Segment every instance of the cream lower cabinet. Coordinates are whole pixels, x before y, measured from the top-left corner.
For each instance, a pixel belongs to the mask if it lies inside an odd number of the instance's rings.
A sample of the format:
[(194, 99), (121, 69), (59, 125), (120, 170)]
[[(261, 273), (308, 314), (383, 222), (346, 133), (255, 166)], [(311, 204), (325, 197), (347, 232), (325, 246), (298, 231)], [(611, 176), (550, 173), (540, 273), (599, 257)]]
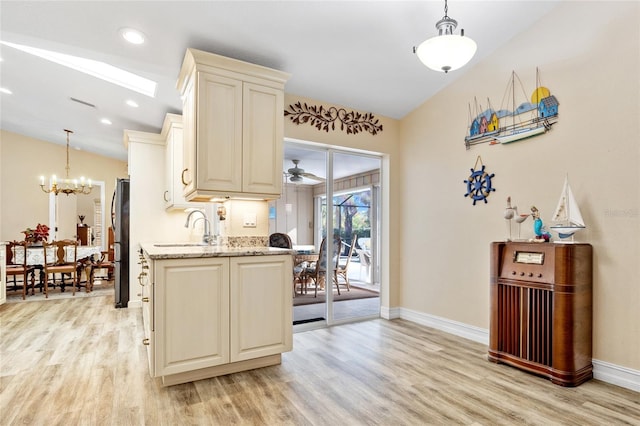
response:
[(234, 257), (230, 258), (231, 268), (231, 284), (230, 288), (231, 302), (231, 320), (230, 349), (232, 361), (243, 361), (260, 357), (282, 353), (292, 349), (292, 266), (292, 256), (260, 256)]
[(280, 353), (292, 350), (291, 255), (274, 255), (268, 256), (216, 257), (192, 259), (166, 259), (151, 261), (148, 294), (143, 301), (143, 316), (147, 338), (150, 369), (152, 377), (161, 377), (164, 385), (171, 385), (280, 363)]

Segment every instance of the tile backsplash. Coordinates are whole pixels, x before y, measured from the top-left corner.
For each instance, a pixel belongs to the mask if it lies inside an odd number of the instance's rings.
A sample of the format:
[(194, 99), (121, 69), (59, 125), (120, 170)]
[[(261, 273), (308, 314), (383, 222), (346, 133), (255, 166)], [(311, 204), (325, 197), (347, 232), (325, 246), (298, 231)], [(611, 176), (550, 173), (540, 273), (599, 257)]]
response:
[(234, 248), (239, 247), (264, 247), (268, 246), (268, 236), (226, 236), (221, 238), (220, 245)]

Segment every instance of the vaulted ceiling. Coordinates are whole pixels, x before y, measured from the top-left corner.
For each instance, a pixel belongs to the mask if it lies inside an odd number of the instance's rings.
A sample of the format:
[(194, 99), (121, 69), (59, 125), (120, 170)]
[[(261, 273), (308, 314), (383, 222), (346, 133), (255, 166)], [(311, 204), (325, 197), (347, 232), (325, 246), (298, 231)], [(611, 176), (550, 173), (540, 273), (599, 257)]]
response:
[[(165, 113), (182, 113), (181, 101), (175, 85), (186, 48), (192, 47), (292, 73), (285, 92), (399, 119), (454, 81), (497, 48), (550, 13), (559, 1), (449, 1), (448, 13), (478, 45), (476, 56), (465, 68), (445, 74), (428, 70), (412, 52), (412, 47), (436, 34), (435, 23), (444, 16), (444, 1), (423, 1), (143, 1), (118, 2), (114, 1), (4, 1), (0, 3), (0, 56), (1, 86), (13, 92), (0, 94), (1, 129), (58, 144), (65, 144), (65, 129), (72, 129), (71, 147), (126, 161), (126, 151), (122, 142), (124, 129), (159, 133)], [(155, 97), (148, 97), (19, 50), (6, 43), (29, 46), (103, 62), (157, 82)], [(125, 27), (132, 27), (145, 33), (146, 43), (139, 46), (127, 44), (118, 32)], [(130, 98), (140, 105), (134, 109), (124, 104)], [(112, 125), (101, 124), (103, 118), (109, 119)]]

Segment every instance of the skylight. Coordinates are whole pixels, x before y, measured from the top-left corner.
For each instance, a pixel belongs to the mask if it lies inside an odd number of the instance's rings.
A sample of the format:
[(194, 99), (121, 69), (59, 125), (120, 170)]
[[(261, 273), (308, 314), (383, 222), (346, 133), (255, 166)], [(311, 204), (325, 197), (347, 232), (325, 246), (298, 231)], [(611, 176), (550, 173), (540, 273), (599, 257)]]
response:
[(153, 81), (118, 68), (103, 62), (93, 60), (60, 53), (18, 44), (2, 41), (0, 41), (1, 44), (8, 46), (33, 55), (87, 74), (153, 98), (155, 95), (157, 83)]

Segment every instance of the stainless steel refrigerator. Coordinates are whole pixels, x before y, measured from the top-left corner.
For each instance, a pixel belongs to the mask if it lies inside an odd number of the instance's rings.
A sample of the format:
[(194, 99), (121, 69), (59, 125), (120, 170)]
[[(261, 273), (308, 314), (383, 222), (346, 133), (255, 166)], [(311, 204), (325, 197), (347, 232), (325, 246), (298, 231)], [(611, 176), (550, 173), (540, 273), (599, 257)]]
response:
[(112, 200), (111, 211), (112, 225), (114, 232), (114, 259), (115, 265), (114, 269), (115, 305), (116, 308), (127, 308), (129, 300), (129, 230), (130, 204), (129, 200), (130, 188), (130, 180), (118, 178)]

